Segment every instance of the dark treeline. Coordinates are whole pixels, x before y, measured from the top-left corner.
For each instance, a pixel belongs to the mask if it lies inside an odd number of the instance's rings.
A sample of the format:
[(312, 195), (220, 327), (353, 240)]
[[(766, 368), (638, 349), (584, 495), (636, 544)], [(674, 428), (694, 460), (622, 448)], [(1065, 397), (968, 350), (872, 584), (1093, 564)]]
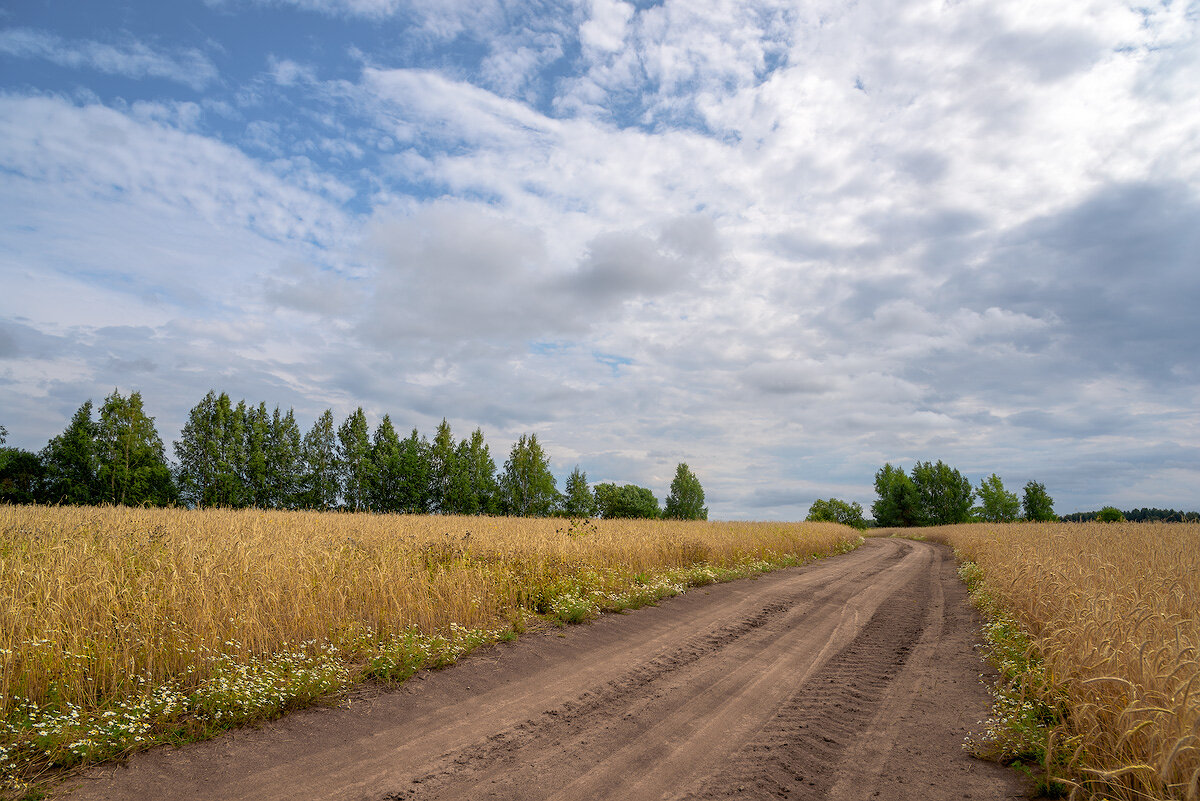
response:
[[(1185, 512), (1171, 509), (1139, 508), (1120, 512), (1124, 519), (1133, 522), (1200, 522), (1200, 512), (1192, 511)], [(1066, 522), (1089, 522), (1103, 518), (1102, 509), (1097, 511), (1079, 512), (1064, 515), (1061, 519)]]
[[(331, 410), (325, 410), (306, 433), (301, 432), (292, 409), (234, 403), (226, 393), (209, 392), (190, 412), (174, 449), (175, 463), (170, 463), (152, 418), (145, 413), (140, 392), (124, 397), (115, 389), (95, 414), (90, 399), (78, 409), (62, 434), (54, 438), (38, 453), (0, 447), (0, 503), (92, 504), (367, 511), (386, 513), (543, 516), (708, 518), (702, 487), (685, 463), (679, 465), (664, 509), (648, 488), (607, 483), (591, 488), (579, 466), (568, 477), (565, 493), (560, 493), (537, 434), (521, 435), (500, 470), (479, 428), (458, 440), (444, 419), (430, 440), (415, 428), (403, 439), (387, 414), (372, 431), (361, 406), (337, 426)], [(0, 425), (0, 446), (8, 434)]]

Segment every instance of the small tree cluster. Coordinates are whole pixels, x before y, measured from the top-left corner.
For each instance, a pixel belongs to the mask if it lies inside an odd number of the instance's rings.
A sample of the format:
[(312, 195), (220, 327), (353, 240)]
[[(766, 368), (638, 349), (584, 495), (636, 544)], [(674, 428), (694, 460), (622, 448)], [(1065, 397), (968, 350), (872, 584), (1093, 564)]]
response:
[[(1032, 480), (1025, 485), (1023, 499), (1019, 502), (1015, 493), (1006, 490), (1001, 479), (994, 473), (981, 481), (978, 488), (972, 487), (970, 481), (957, 470), (939, 460), (935, 463), (917, 462), (908, 475), (901, 468), (886, 464), (875, 474), (875, 487), (878, 498), (871, 507), (876, 526), (885, 527), (904, 527), (930, 525), (945, 525), (975, 521), (1008, 522), (1019, 518), (1036, 521), (1056, 520), (1052, 500), (1041, 483)], [(980, 505), (972, 507), (975, 496), (979, 498)]]
[(860, 504), (856, 502), (848, 502), (835, 498), (824, 500), (818, 499), (812, 503), (806, 520), (810, 521), (831, 522), (839, 523), (860, 529), (865, 529), (869, 526), (863, 516), (863, 510)]
[(79, 408), (62, 434), (55, 437), (37, 454), (13, 448), (0, 448), (0, 501), (15, 503), (118, 504), (160, 506), (174, 503), (177, 497), (176, 489), (153, 418), (145, 414), (141, 395), (137, 391), (125, 396), (115, 389), (104, 401), (97, 416), (90, 399)]

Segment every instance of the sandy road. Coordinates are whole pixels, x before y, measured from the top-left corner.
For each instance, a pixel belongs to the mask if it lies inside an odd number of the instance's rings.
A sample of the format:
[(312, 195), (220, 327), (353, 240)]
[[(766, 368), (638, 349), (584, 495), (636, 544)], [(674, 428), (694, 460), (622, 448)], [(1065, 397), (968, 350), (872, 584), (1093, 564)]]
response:
[(264, 727), (177, 749), (164, 748), (136, 756), (127, 765), (98, 768), (75, 781), (71, 799), (440, 799), (706, 799), (719, 797), (817, 799), (991, 799), (1024, 797), (1023, 785), (1012, 771), (969, 758), (961, 749), (962, 739), (988, 711), (988, 697), (978, 677), (985, 667), (974, 650), (979, 628), (946, 548), (896, 540), (870, 540), (856, 552), (758, 578), (698, 589), (650, 608), (488, 649), (451, 668), (414, 679), (396, 692), (359, 693), (347, 706), (302, 711)]

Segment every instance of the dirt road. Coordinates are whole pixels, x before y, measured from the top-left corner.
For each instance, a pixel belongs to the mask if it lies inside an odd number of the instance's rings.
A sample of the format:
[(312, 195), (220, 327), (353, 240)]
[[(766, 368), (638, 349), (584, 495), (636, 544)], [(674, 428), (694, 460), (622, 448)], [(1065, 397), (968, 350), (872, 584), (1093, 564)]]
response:
[(654, 607), (488, 649), (453, 667), (414, 679), (395, 692), (362, 693), (342, 707), (308, 710), (255, 730), (237, 731), (213, 741), (138, 755), (125, 766), (106, 766), (76, 780), (72, 799), (441, 799), (706, 799), (723, 797), (814, 799), (991, 799), (1024, 797), (1023, 786), (1014, 772), (970, 758), (960, 749), (963, 738), (987, 713), (988, 697), (978, 677), (985, 667), (974, 650), (979, 628), (946, 548), (897, 540), (870, 540), (856, 552), (758, 578), (698, 589)]

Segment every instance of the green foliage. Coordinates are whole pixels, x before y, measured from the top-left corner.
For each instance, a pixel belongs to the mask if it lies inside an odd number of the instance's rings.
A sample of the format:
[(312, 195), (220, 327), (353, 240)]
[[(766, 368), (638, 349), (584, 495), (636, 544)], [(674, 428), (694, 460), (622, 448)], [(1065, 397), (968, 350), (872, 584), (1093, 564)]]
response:
[(395, 512), (400, 511), (398, 504), (399, 489), (402, 479), (400, 463), (401, 449), (400, 441), (389, 416), (385, 414), (375, 431), (372, 439), (370, 456), (373, 467), (368, 492), (368, 502), (371, 510), (377, 512)]
[(982, 521), (995, 523), (1010, 522), (1017, 519), (1020, 513), (1020, 503), (1015, 493), (1006, 490), (1001, 479), (994, 473), (988, 478), (981, 480), (977, 493), (981, 503), (978, 512), (978, 516)]
[(399, 471), (400, 479), (396, 503), (398, 511), (416, 514), (428, 513), (433, 506), (431, 484), (432, 479), (431, 446), (427, 439), (414, 427), (409, 436), (401, 444)]
[(900, 467), (893, 467), (889, 462), (877, 471), (874, 483), (878, 498), (872, 505), (872, 514), (876, 525), (880, 527), (910, 527), (924, 524), (919, 495), (913, 482)]
[(847, 502), (834, 498), (826, 500), (819, 499), (813, 502), (806, 518), (809, 521), (821, 521), (841, 523), (864, 531), (868, 527), (863, 515), (863, 510), (860, 504), (856, 502)]
[(266, 493), (263, 503), (265, 507), (291, 509), (300, 506), (300, 494), (302, 490), (303, 463), (302, 436), (295, 419), (293, 410), (289, 408), (285, 415), (277, 405), (272, 414), (266, 446)]
[(99, 461), (97, 477), (100, 488), (100, 501), (117, 504), (163, 506), (173, 503), (177, 495), (170, 469), (166, 463), (163, 444), (154, 425), (154, 420), (144, 413), (141, 395), (135, 391), (126, 399), (115, 389), (101, 407), (96, 434), (96, 442)]
[(42, 499), (45, 470), (41, 460), (37, 454), (17, 448), (0, 447), (0, 503), (19, 504), (32, 504)]
[[(1121, 511), (1128, 522), (1200, 522), (1200, 512), (1144, 507)], [(1076, 512), (1061, 516), (1062, 522), (1089, 522), (1097, 519), (1099, 511), (1089, 511), (1087, 512)]]
[(98, 502), (100, 491), (98, 475), (99, 463), (96, 442), (96, 425), (92, 418), (93, 403), (88, 399), (75, 413), (63, 433), (51, 439), (40, 455), (45, 469), (44, 499), (49, 502), (71, 505), (86, 505)]
[(456, 501), (462, 501), (453, 497), (456, 490), (460, 495), (463, 491), (461, 487), (453, 487), (458, 469), (455, 444), (451, 428), (444, 417), (435, 433), (429, 453), (430, 461), (430, 489), (433, 511), (444, 513), (456, 513)]
[(566, 491), (563, 506), (564, 513), (571, 517), (586, 518), (596, 515), (596, 503), (595, 498), (588, 484), (586, 473), (584, 473), (577, 464), (568, 477), (565, 486)]
[(373, 480), (374, 464), (371, 458), (371, 446), (367, 421), (362, 408), (358, 407), (344, 422), (338, 431), (338, 441), (336, 449), (336, 466), (345, 507), (352, 511), (362, 511), (369, 507), (369, 492)]
[(326, 409), (314, 423), (309, 432), (304, 436), (302, 447), (305, 470), (302, 481), (302, 504), (305, 508), (323, 510), (332, 508), (336, 505), (340, 492), (334, 423), (331, 410)]
[(269, 443), (272, 422), (265, 404), (261, 403), (256, 407), (248, 407), (242, 402), (238, 406), (244, 410), (242, 461), (238, 466), (243, 486), (243, 499), (247, 505), (259, 508), (265, 508), (271, 505), (268, 473)]
[(946, 525), (969, 522), (971, 518), (971, 509), (974, 492), (970, 481), (957, 470), (939, 460), (935, 465), (928, 462), (918, 462), (911, 471), (911, 478), (918, 495), (922, 518), (930, 525)]
[(1097, 514), (1095, 519), (1099, 522), (1121, 522), (1125, 521), (1124, 515), (1118, 508), (1111, 506), (1104, 506)]
[(500, 484), (505, 509), (508, 514), (522, 517), (550, 515), (558, 505), (560, 496), (557, 490), (555, 479), (549, 468), (549, 459), (545, 455), (535, 433), (527, 436), (523, 434), (511, 449)]
[(218, 394), (211, 390), (191, 411), (174, 449), (178, 463), (176, 473), (181, 499), (190, 506), (205, 507), (216, 506), (237, 508), (247, 504), (241, 468), (245, 419), (244, 401), (234, 408), (227, 393)]
[(457, 460), (459, 467), (460, 483), (465, 487), (465, 491), (459, 513), (464, 514), (496, 514), (501, 510), (500, 488), (496, 473), (496, 466), (485, 440), (481, 429), (476, 428), (469, 439), (461, 440), (457, 450)]
[(1053, 521), (1057, 519), (1053, 509), (1053, 501), (1046, 491), (1045, 487), (1042, 483), (1031, 480), (1025, 484), (1022, 504), (1023, 508), (1023, 517), (1030, 521)]
[(661, 516), (658, 500), (650, 489), (630, 484), (620, 486), (612, 483), (603, 483), (595, 485), (594, 492), (598, 514), (604, 518), (646, 518), (653, 519)]
[(704, 491), (698, 479), (691, 471), (686, 463), (679, 463), (666, 500), (663, 514), (664, 518), (691, 520), (707, 520), (708, 510), (704, 503)]

